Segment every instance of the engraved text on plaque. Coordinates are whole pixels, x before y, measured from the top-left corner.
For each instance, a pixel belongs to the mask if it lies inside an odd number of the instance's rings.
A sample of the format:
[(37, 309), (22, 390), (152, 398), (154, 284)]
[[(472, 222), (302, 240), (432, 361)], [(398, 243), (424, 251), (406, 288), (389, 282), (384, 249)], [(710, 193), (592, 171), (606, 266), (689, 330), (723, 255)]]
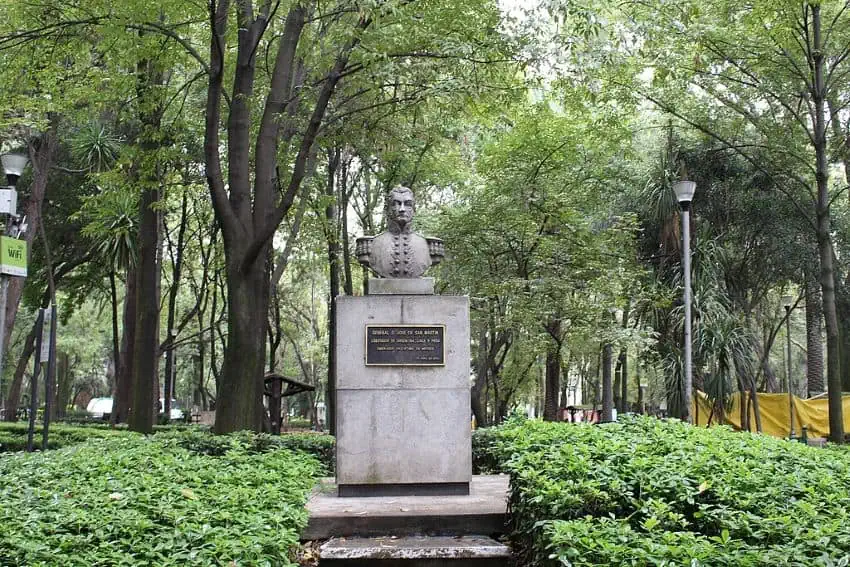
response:
[(445, 366), (444, 343), (445, 325), (366, 325), (366, 366)]

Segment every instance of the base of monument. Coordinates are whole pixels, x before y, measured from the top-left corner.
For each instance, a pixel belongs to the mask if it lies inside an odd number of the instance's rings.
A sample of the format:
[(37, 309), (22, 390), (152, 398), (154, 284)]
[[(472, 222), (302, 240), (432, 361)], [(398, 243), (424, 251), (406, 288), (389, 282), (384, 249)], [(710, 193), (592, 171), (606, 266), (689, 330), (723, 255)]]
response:
[(309, 515), (308, 523), (301, 535), (301, 540), (317, 540), (335, 537), (363, 537), (424, 535), (458, 535), (506, 533), (507, 501), (509, 479), (508, 475), (472, 475), (469, 495), (453, 496), (394, 496), (370, 498), (342, 498), (338, 496), (337, 486), (333, 478), (322, 479), (314, 489), (307, 504)]
[(434, 295), (434, 278), (428, 277), (406, 279), (398, 278), (369, 278), (369, 295)]
[(422, 483), (400, 484), (344, 484), (338, 485), (338, 497), (383, 497), (406, 496), (465, 496), (470, 494), (469, 482), (458, 482), (456, 483)]
[(395, 536), (366, 538), (354, 537), (341, 537), (333, 538), (322, 545), (320, 549), (320, 565), (339, 567), (433, 567), (505, 567), (512, 564), (510, 548), (484, 535), (472, 535), (470, 536), (413, 536), (399, 537)]

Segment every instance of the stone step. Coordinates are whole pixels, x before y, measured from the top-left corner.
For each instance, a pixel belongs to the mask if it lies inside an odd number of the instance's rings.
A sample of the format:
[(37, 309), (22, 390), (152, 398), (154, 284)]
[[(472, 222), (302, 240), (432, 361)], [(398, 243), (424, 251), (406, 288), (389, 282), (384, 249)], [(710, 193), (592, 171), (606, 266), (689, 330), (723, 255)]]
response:
[(486, 536), (470, 535), (457, 537), (439, 536), (379, 537), (371, 538), (333, 538), (320, 547), (320, 567), (505, 567), (512, 565), (510, 548)]
[(508, 482), (508, 477), (503, 475), (474, 475), (470, 484), (470, 495), (460, 496), (342, 497), (338, 496), (333, 479), (326, 479), (314, 490), (307, 505), (310, 515), (307, 527), (301, 535), (301, 540), (318, 540), (340, 537), (358, 536), (363, 537), (386, 536), (433, 535), (458, 536), (472, 534), (502, 534), (505, 530)]

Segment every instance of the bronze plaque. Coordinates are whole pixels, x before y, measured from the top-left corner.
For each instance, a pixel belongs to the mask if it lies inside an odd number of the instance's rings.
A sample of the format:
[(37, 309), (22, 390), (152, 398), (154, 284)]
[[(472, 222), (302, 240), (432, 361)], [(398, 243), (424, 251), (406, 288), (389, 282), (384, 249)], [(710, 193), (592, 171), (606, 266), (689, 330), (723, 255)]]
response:
[(445, 325), (366, 325), (366, 366), (445, 366), (445, 345), (444, 341)]

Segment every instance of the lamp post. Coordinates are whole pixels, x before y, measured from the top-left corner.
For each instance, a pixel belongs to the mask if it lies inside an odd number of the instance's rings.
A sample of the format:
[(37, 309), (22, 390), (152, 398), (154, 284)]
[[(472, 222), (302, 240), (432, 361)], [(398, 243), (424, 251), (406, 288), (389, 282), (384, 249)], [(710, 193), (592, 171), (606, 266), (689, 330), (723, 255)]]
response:
[(791, 349), (790, 326), (790, 315), (793, 303), (793, 297), (789, 295), (783, 295), (782, 301), (786, 314), (786, 380), (788, 391), (789, 412), (790, 420), (790, 428), (789, 439), (795, 439), (793, 397), (791, 375)]
[[(6, 187), (0, 188), (0, 214), (6, 214), (14, 218), (18, 217), (16, 207), (17, 203), (16, 184), (28, 162), (27, 156), (19, 154), (2, 154), (0, 159), (7, 183)], [(4, 355), (4, 343), (6, 320), (6, 308), (8, 288), (8, 277), (0, 272), (0, 381), (2, 383)], [(5, 397), (1, 395), (2, 402), (5, 407)], [(10, 236), (17, 237), (17, 233)]]
[[(614, 421), (613, 387), (612, 372), (612, 358), (613, 346), (609, 338), (603, 343), (602, 362), (602, 413), (599, 421), (604, 423)], [(610, 323), (614, 317), (613, 310), (604, 315), (606, 323)]]
[(695, 181), (679, 180), (672, 185), (682, 212), (683, 258), (684, 292), (683, 298), (685, 314), (684, 321), (684, 395), (682, 420), (692, 424), (691, 405), (693, 400), (692, 353), (691, 289), (690, 224), (689, 218), (690, 208), (696, 186)]

